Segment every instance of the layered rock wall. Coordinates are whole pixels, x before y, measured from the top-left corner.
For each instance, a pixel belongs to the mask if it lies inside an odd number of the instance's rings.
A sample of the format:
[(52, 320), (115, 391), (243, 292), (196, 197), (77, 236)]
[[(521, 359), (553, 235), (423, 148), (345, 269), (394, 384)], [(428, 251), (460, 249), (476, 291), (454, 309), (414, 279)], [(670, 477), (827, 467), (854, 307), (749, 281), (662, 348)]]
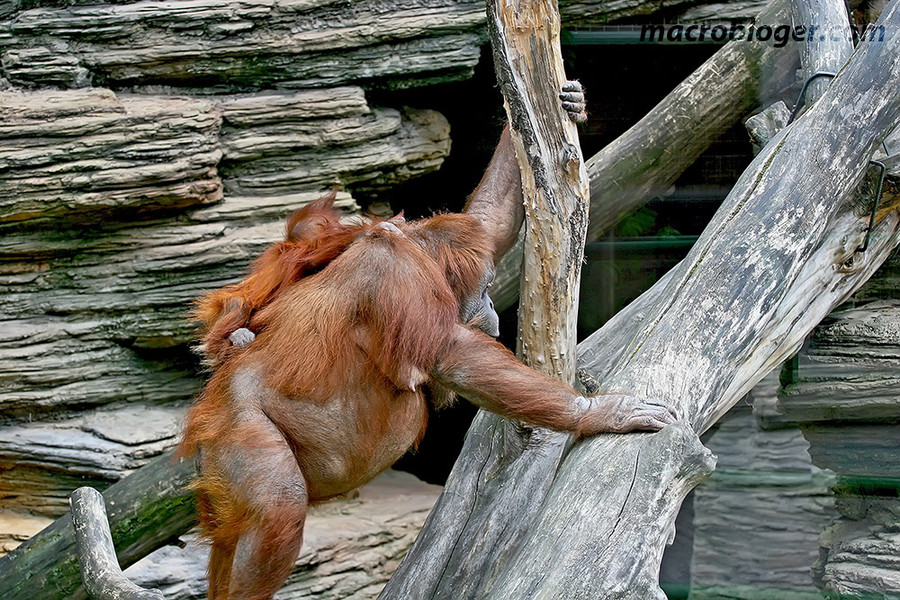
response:
[[(397, 184), (438, 168), (450, 150), (449, 125), (442, 115), (426, 108), (371, 106), (364, 87), (400, 87), (467, 77), (480, 57), (482, 8), (479, 2), (204, 2), (175, 0), (167, 2), (17, 2), (0, 10), (0, 296), (0, 509), (52, 516), (66, 510), (66, 493), (79, 484), (107, 485), (176, 444), (181, 413), (203, 378), (189, 349), (195, 331), (187, 316), (193, 298), (240, 278), (252, 258), (282, 234), (284, 216), (330, 189), (339, 188), (338, 208), (358, 213), (357, 192), (373, 198)], [(15, 539), (20, 519), (0, 517), (0, 529)]]
[(900, 378), (900, 287), (896, 276), (900, 261), (895, 257), (885, 264), (848, 305), (833, 313), (815, 331), (799, 359), (797, 371), (790, 384), (780, 393), (778, 407), (783, 418), (801, 423), (814, 465), (833, 471), (838, 477), (834, 488), (836, 513), (819, 538), (820, 555), (813, 568), (814, 578), (827, 599), (900, 598), (900, 469), (897, 458), (900, 453)]

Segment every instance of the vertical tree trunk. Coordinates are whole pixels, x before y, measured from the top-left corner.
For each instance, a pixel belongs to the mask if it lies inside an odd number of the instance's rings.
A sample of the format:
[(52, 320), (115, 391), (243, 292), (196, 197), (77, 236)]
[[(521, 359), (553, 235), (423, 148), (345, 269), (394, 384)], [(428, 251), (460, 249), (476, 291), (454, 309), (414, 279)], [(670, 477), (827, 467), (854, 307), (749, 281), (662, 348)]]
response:
[[(805, 96), (805, 106), (812, 106), (823, 94), (831, 82), (831, 77), (823, 76), (813, 77), (818, 73), (838, 73), (853, 52), (852, 37), (847, 9), (843, 0), (791, 0), (791, 14), (794, 25), (805, 28), (807, 34), (800, 50), (800, 57), (803, 79), (809, 81)], [(801, 109), (799, 105), (795, 110)]]
[(588, 212), (589, 184), (575, 124), (568, 119), (560, 104), (559, 93), (566, 79), (559, 44), (560, 24), (557, 1), (534, 3), (527, 0), (488, 0), (488, 25), (493, 43), (495, 68), (504, 96), (521, 175), (526, 216), (524, 266), (520, 290), (518, 353), (526, 364), (570, 383), (574, 382), (578, 294)]

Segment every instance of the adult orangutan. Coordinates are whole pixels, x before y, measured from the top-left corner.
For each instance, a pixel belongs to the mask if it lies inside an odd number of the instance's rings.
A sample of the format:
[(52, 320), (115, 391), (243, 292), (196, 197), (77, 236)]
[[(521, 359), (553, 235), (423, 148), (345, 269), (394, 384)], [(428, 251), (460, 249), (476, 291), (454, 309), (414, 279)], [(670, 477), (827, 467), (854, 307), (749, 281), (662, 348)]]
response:
[[(255, 340), (229, 348), (188, 417), (181, 454), (199, 453), (200, 475), (195, 485), (203, 530), (212, 543), (209, 571), (209, 598), (216, 600), (269, 600), (287, 577), (299, 553), (308, 505), (355, 489), (389, 467), (420, 440), (426, 427), (427, 397), (445, 400), (456, 393), (491, 411), (531, 424), (581, 434), (659, 429), (675, 419), (663, 404), (618, 394), (582, 398), (573, 388), (526, 367), (490, 336), (497, 334), (497, 317), (488, 294), (495, 263), (513, 243), (523, 218), (519, 175), (509, 135), (505, 132), (484, 176), (462, 214), (444, 214), (412, 222), (397, 220), (342, 227), (326, 202), (310, 212), (322, 217), (315, 244), (304, 234), (296, 239), (297, 254), (284, 262), (297, 268), (280, 279), (249, 276), (240, 292), (225, 294), (247, 304), (237, 312), (250, 321), (243, 328), (255, 333)], [(295, 226), (317, 228), (301, 214), (289, 225), (288, 243)], [(220, 304), (209, 313), (213, 321), (228, 311)], [(581, 104), (580, 96), (563, 99)]]

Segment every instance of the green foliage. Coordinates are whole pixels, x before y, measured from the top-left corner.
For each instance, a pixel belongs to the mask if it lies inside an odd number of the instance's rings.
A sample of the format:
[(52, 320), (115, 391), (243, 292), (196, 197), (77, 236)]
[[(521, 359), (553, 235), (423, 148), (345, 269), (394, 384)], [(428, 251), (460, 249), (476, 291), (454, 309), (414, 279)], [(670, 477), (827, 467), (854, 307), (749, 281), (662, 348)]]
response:
[(646, 207), (642, 207), (626, 217), (616, 226), (615, 233), (616, 237), (637, 237), (649, 234), (656, 225), (657, 212)]
[(661, 237), (671, 237), (682, 236), (681, 232), (669, 225), (664, 225), (660, 226), (657, 221), (659, 216), (657, 212), (647, 207), (641, 207), (633, 213), (622, 219), (616, 227), (614, 233), (616, 237), (625, 238), (646, 237), (650, 236)]
[(662, 227), (654, 234), (658, 237), (677, 237), (682, 235), (678, 230), (673, 227), (667, 225)]

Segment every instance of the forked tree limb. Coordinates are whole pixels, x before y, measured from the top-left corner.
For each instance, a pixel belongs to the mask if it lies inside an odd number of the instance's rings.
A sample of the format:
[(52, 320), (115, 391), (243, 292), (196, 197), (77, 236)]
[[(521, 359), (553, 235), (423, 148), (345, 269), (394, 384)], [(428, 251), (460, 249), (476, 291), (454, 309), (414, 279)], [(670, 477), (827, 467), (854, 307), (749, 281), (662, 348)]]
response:
[[(193, 461), (175, 461), (167, 453), (105, 490), (102, 494), (108, 508), (109, 527), (117, 549), (118, 563), (125, 568), (189, 530), (196, 522), (193, 492), (186, 487), (196, 474)], [(80, 600), (86, 598), (79, 567), (77, 544), (71, 515), (67, 513), (0, 560), (0, 597), (4, 600), (33, 600), (37, 598), (61, 598)]]

